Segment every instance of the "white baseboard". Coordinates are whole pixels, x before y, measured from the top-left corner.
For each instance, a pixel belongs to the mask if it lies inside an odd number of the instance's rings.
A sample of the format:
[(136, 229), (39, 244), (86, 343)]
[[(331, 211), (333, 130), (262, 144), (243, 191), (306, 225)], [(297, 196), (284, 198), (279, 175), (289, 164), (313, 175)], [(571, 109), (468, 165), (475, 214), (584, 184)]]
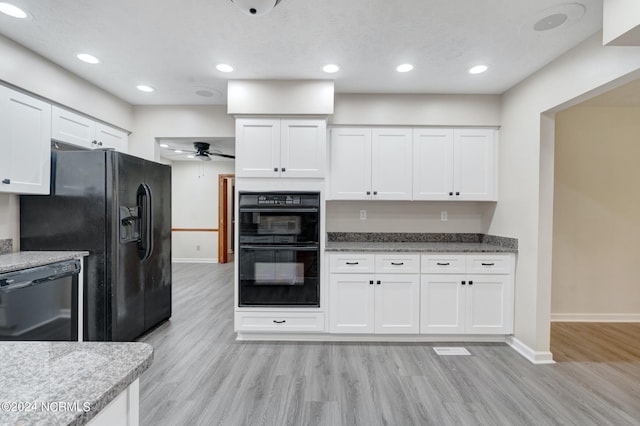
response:
[(518, 339), (512, 336), (507, 336), (506, 343), (513, 348), (513, 349), (532, 363), (535, 364), (555, 364), (555, 361), (553, 361), (552, 353), (548, 351), (543, 352), (539, 351), (535, 351)]
[(551, 322), (640, 322), (640, 314), (601, 314), (569, 313), (557, 313), (555, 314), (551, 313)]
[(381, 343), (387, 342), (406, 343), (460, 342), (475, 343), (505, 343), (505, 335), (412, 335), (390, 334), (365, 335), (361, 334), (333, 334), (321, 332), (309, 333), (268, 333), (258, 332), (236, 331), (238, 341), (294, 341), (317, 342), (358, 342)]
[(218, 260), (213, 258), (173, 258), (172, 261), (174, 263), (204, 263), (209, 264), (218, 263)]

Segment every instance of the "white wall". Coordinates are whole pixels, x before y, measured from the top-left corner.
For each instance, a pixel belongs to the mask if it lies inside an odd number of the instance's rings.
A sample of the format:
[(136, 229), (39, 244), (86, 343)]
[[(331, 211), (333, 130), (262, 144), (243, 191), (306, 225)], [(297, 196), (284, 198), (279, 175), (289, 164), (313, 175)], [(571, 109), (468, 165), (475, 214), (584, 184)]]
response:
[[(235, 169), (235, 161), (221, 161), (199, 162), (188, 161), (180, 162), (175, 161), (172, 165), (172, 228), (187, 228), (218, 229), (218, 174), (233, 174)], [(173, 231), (172, 236), (172, 256), (175, 261), (199, 262), (212, 262), (217, 261), (218, 253), (218, 232)]]
[(584, 107), (576, 106), (556, 114), (553, 252), (552, 317), (567, 320), (610, 320), (640, 318), (640, 288), (637, 284), (640, 273), (640, 199), (638, 195), (640, 147), (640, 107)]
[(325, 115), (332, 114), (334, 110), (334, 82), (330, 80), (230, 80), (228, 84), (228, 114), (246, 114), (257, 115), (261, 114), (296, 115), (304, 114), (311, 115)]
[[(31, 51), (0, 35), (0, 83), (7, 83), (57, 104), (76, 110), (100, 120), (127, 130), (131, 129), (132, 121), (132, 113), (131, 106), (125, 102), (75, 75)], [(9, 194), (0, 194), (0, 239), (9, 238), (14, 240), (14, 250), (19, 250), (19, 196)]]
[(502, 95), (502, 103), (499, 181), (500, 196), (489, 233), (519, 238), (519, 252), (516, 276), (515, 337), (530, 349), (542, 360), (549, 357), (549, 323), (550, 311), (553, 194), (553, 131), (553, 116), (540, 116), (545, 111), (567, 107), (634, 79), (633, 72), (640, 69), (640, 49), (633, 47), (602, 47), (600, 34), (596, 34), (586, 41)]
[(604, 0), (603, 9), (603, 44), (610, 45), (620, 45), (636, 46), (640, 45), (640, 3), (636, 0)]
[[(444, 233), (487, 233), (497, 203), (467, 202), (432, 202), (410, 201), (327, 201), (327, 231), (332, 232), (403, 232)], [(447, 211), (448, 220), (444, 222), (440, 220), (442, 211)], [(360, 210), (366, 210), (367, 220), (360, 220)]]
[(64, 106), (126, 130), (131, 130), (132, 124), (132, 110), (131, 105), (48, 60), (10, 40), (0, 35), (0, 80)]
[(417, 95), (395, 94), (336, 94), (334, 115), (329, 118), (329, 125), (374, 125), (475, 126), (488, 126), (495, 127), (500, 125), (501, 98), (497, 95)]
[(231, 139), (235, 138), (235, 120), (227, 114), (225, 105), (213, 105), (211, 106), (134, 106), (133, 111), (133, 132), (129, 139), (129, 150), (131, 154), (148, 159), (158, 161), (160, 157), (157, 149), (156, 138), (200, 137), (227, 137)]

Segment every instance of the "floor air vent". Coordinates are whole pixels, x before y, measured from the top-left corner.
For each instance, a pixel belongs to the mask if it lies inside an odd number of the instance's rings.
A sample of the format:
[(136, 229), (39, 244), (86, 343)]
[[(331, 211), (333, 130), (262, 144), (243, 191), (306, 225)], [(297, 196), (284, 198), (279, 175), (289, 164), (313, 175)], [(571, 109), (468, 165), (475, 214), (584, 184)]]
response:
[(462, 347), (434, 347), (434, 351), (435, 351), (437, 355), (470, 355), (470, 353), (466, 348)]

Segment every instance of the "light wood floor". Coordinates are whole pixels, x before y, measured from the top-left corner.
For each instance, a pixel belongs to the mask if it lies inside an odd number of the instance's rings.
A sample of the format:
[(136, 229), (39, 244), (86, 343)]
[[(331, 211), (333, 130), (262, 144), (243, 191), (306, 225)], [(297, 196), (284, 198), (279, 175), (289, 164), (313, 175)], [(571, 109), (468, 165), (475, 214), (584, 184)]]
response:
[[(432, 344), (310, 343), (235, 342), (233, 330), (233, 265), (198, 265), (175, 264), (173, 318), (141, 339), (155, 346), (154, 363), (141, 379), (141, 401), (140, 416), (142, 425), (365, 425), (640, 425), (640, 360), (634, 354), (623, 360), (581, 360), (579, 349), (561, 348), (566, 360), (553, 365), (535, 366), (504, 344), (467, 344), (471, 356), (436, 356)], [(554, 345), (557, 337), (568, 342), (563, 330), (554, 325)]]

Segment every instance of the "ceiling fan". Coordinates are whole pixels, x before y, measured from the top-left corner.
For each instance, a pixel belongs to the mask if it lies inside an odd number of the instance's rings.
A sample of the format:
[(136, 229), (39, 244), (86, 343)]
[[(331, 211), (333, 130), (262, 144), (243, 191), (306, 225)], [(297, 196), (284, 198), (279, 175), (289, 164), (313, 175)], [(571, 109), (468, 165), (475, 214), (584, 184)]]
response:
[(210, 143), (204, 142), (193, 142), (194, 147), (195, 151), (185, 151), (194, 155), (195, 158), (204, 161), (211, 161), (211, 156), (217, 156), (226, 158), (235, 159), (235, 155), (225, 154), (218, 150), (214, 149), (210, 149)]

